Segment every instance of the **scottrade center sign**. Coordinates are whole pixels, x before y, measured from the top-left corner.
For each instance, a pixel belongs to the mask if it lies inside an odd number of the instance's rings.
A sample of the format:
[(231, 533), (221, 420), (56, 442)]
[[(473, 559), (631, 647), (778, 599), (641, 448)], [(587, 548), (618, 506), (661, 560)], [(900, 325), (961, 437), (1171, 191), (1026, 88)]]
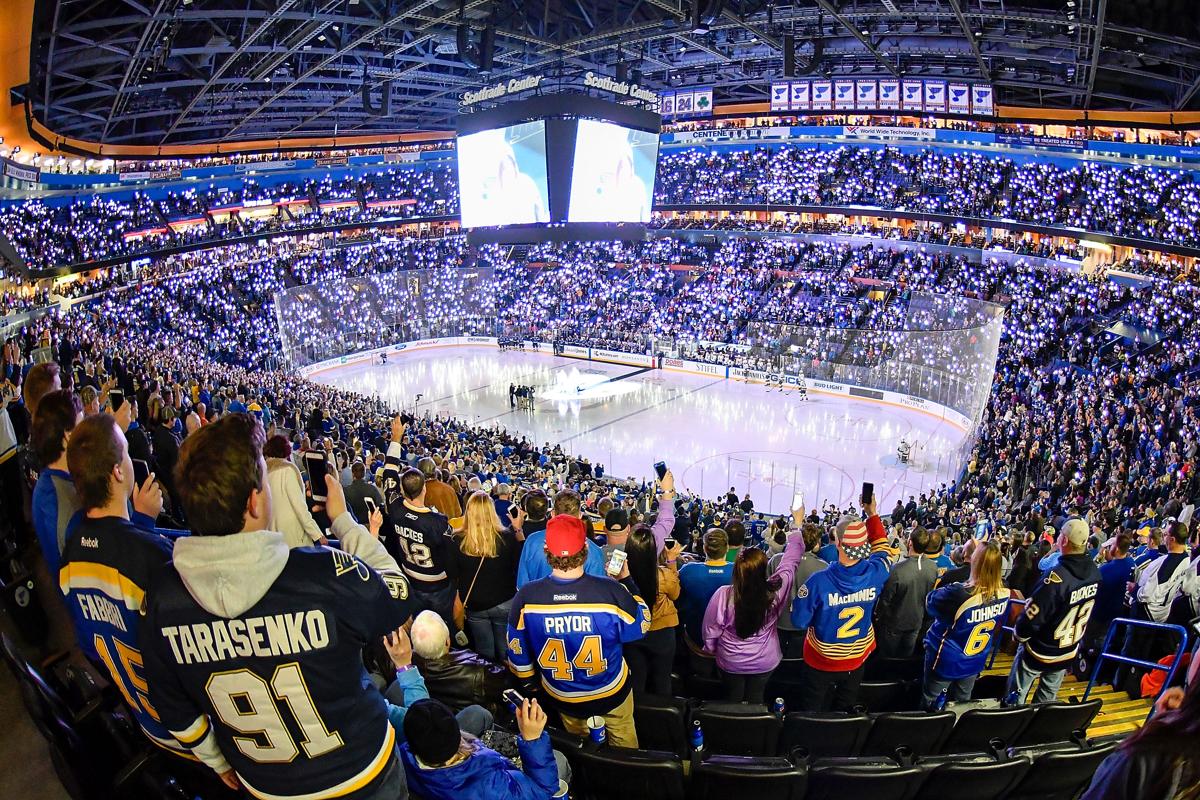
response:
[(524, 78), (516, 78), (477, 90), (464, 93), (460, 99), (460, 106), (469, 106), (479, 102), (497, 99), (528, 90), (539, 88), (545, 76), (541, 75), (534, 75)]

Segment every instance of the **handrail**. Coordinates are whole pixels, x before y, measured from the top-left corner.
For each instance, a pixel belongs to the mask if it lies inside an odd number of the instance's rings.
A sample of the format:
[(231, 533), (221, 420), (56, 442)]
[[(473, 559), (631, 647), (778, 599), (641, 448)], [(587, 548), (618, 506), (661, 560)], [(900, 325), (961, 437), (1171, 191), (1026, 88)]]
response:
[[(1087, 700), (1097, 680), (1101, 665), (1106, 660), (1128, 665), (1142, 667), (1152, 670), (1165, 671), (1167, 674), (1162, 687), (1155, 697), (1155, 701), (1169, 687), (1181, 660), (1188, 639), (1186, 629), (1180, 625), (1117, 617), (1110, 624), (1102, 647), (1096, 660), (1087, 688), (1082, 696), (1081, 701)], [(1118, 629), (1123, 627), (1150, 629), (1178, 634), (1179, 639), (1174, 658), (1170, 665), (1164, 665), (1157, 662), (1134, 658), (1108, 651)], [(1154, 703), (1152, 703), (1146, 719), (1150, 719), (1154, 712)]]

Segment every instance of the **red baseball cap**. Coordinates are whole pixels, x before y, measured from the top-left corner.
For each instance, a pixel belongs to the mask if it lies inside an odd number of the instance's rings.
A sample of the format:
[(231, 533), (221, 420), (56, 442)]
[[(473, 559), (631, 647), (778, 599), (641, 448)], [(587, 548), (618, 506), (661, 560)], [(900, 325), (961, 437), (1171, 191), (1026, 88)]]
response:
[(545, 548), (552, 556), (561, 557), (574, 555), (582, 550), (586, 543), (586, 530), (583, 521), (576, 517), (569, 515), (563, 514), (552, 517), (548, 522), (546, 527)]

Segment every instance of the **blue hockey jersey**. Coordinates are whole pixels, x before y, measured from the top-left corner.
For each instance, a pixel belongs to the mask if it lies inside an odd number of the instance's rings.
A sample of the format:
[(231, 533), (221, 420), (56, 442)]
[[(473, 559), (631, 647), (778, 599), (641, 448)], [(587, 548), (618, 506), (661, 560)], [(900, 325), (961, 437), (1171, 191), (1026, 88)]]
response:
[(78, 644), (93, 661), (103, 664), (109, 676), (147, 736), (156, 744), (180, 754), (187, 752), (168, 731), (151, 703), (138, 636), (142, 608), (151, 573), (171, 559), (172, 545), (169, 540), (119, 517), (81, 518), (65, 542), (58, 584), (73, 618)]
[(857, 669), (875, 649), (875, 636), (872, 621), (874, 608), (889, 575), (896, 552), (888, 546), (885, 532), (879, 516), (872, 516), (865, 522), (872, 551), (868, 557), (848, 566), (836, 560), (823, 570), (810, 576), (798, 590), (791, 611), (792, 625), (799, 630), (807, 629), (803, 654), (804, 662), (815, 669), (826, 671), (849, 671)]
[(523, 586), (514, 597), (508, 625), (508, 659), (510, 668), (520, 679), (538, 677), (552, 704), (561, 712), (579, 718), (607, 713), (621, 704), (629, 693), (628, 668), (623, 657), (623, 644), (641, 638), (650, 627), (650, 611), (642, 598), (633, 593), (635, 586), (630, 579), (623, 583), (586, 574), (575, 580), (562, 580), (552, 576)]
[(934, 590), (928, 595), (926, 607), (933, 622), (925, 638), (926, 658), (931, 670), (941, 679), (956, 680), (977, 675), (983, 670), (994, 638), (1003, 626), (1012, 590), (1003, 587), (997, 597), (985, 598), (962, 583), (955, 583)]

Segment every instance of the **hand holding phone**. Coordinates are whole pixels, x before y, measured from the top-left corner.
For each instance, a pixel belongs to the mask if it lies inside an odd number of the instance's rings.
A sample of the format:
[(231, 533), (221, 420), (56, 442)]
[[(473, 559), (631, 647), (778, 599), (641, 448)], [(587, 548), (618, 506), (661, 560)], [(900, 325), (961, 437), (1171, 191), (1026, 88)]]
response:
[(303, 454), (304, 461), (309, 478), (312, 499), (317, 502), (325, 502), (327, 498), (327, 489), (325, 481), (325, 476), (328, 471), (326, 456), (324, 452), (319, 450), (310, 450)]
[(862, 486), (861, 503), (865, 513), (868, 505), (873, 505), (874, 501), (874, 484), (870, 482), (864, 482)]
[(611, 577), (618, 578), (625, 569), (626, 566), (627, 554), (624, 550), (618, 549), (613, 551), (606, 566), (606, 571)]

